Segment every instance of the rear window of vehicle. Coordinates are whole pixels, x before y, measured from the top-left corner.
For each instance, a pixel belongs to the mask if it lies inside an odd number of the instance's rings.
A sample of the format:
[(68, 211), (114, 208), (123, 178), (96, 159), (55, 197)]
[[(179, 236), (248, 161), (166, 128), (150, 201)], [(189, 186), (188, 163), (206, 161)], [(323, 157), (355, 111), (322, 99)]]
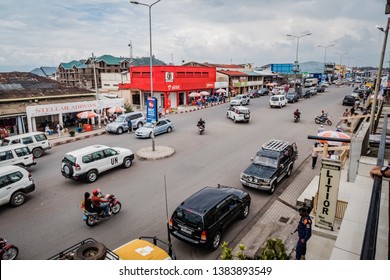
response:
[(47, 139), (46, 135), (42, 133), (42, 134), (35, 135), (34, 137), (38, 143), (38, 141), (43, 141), (47, 140)]
[(73, 166), (75, 165), (76, 161), (76, 157), (75, 157), (71, 155), (65, 155), (64, 159), (63, 157), (63, 162), (65, 162), (69, 163)]
[(188, 226), (190, 226), (196, 228), (203, 228), (203, 221), (202, 217), (199, 214), (180, 208), (174, 212), (173, 217), (175, 219)]
[(15, 149), (15, 153), (16, 153), (18, 157), (23, 157), (21, 156), (29, 155), (30, 153), (30, 151), (28, 147), (21, 147), (23, 148), (19, 148)]
[(273, 96), (272, 98), (271, 96), (271, 101), (279, 101), (279, 97), (277, 97)]

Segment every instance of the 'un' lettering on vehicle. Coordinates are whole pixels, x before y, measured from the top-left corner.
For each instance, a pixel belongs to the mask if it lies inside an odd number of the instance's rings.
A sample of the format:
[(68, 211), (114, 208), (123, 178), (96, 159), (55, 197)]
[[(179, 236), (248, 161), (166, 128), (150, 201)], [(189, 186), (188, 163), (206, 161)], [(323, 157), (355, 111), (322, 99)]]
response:
[(111, 164), (114, 165), (118, 164), (118, 157), (113, 158), (111, 160)]

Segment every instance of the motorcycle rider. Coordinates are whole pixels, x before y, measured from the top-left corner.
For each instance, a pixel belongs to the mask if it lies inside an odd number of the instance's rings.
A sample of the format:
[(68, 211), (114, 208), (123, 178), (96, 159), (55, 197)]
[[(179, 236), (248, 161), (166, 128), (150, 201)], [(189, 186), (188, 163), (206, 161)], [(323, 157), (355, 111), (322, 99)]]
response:
[(296, 111), (294, 111), (293, 115), (294, 113), (294, 117), (296, 117), (298, 121), (299, 120), (300, 120), (301, 111), (300, 113), (299, 109), (296, 109)]
[(205, 128), (205, 122), (201, 117), (197, 124), (197, 127), (203, 127), (204, 130)]
[(328, 115), (327, 112), (326, 114), (324, 110), (322, 110), (320, 118), (323, 120), (321, 121), (325, 121), (327, 119)]
[(107, 199), (103, 198), (103, 196), (100, 190), (101, 189), (94, 189), (92, 193), (93, 195), (91, 200), (94, 207), (100, 209), (99, 213), (101, 213), (101, 211), (104, 211), (104, 215), (107, 217), (110, 216), (109, 209), (109, 204)]

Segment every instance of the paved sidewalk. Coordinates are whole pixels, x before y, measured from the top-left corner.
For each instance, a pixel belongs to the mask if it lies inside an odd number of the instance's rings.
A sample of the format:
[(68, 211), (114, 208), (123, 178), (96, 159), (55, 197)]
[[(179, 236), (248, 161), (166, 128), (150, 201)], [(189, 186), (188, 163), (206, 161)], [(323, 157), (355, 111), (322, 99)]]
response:
[(54, 135), (49, 135), (48, 138), (52, 146), (52, 147), (57, 146), (62, 144), (66, 144), (72, 142), (88, 138), (90, 138), (107, 133), (104, 126), (101, 128), (97, 128), (91, 131), (86, 132), (76, 133), (75, 136), (71, 137), (68, 132), (63, 132), (60, 137), (58, 133), (52, 134)]

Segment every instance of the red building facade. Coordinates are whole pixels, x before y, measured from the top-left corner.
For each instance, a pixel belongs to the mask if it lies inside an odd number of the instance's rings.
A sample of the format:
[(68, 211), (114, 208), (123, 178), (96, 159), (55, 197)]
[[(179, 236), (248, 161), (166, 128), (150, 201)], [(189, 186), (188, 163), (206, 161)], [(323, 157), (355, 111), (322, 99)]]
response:
[[(190, 99), (189, 94), (192, 92), (206, 91), (213, 95), (214, 93), (216, 82), (216, 67), (184, 66), (153, 66), (153, 97), (157, 98), (159, 106), (163, 106), (166, 110), (170, 108), (176, 108), (181, 105), (190, 105)], [(150, 66), (131, 66), (129, 70), (130, 74), (130, 83), (126, 84), (126, 83), (118, 85), (120, 89), (129, 89), (133, 92), (138, 92), (140, 99), (144, 101), (151, 95), (150, 82)]]

